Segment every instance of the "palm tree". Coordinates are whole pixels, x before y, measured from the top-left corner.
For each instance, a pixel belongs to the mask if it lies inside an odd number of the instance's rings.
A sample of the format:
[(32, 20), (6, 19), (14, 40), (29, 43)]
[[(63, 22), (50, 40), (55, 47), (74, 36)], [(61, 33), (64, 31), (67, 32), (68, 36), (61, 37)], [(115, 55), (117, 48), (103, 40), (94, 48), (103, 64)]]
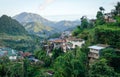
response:
[(99, 8), (102, 13), (104, 13), (105, 9), (102, 7)]
[(115, 9), (118, 15), (120, 14), (120, 3), (119, 1), (115, 7)]

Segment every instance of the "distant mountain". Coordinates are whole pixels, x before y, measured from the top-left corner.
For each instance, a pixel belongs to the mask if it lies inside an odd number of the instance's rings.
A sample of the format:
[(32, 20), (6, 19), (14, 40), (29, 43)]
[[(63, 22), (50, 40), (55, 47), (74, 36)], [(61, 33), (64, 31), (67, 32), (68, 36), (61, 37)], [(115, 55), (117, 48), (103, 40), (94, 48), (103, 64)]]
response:
[(45, 25), (53, 26), (54, 24), (54, 22), (48, 20), (40, 16), (41, 15), (30, 13), (25, 12), (21, 13), (13, 17), (13, 19), (15, 19), (21, 23), (23, 24), (24, 23), (34, 22), (38, 22)]
[(13, 19), (12, 18), (5, 15), (4, 15), (0, 17), (0, 33), (3, 33), (11, 35), (22, 35), (27, 34), (27, 32), (23, 26), (17, 21)]
[(75, 21), (68, 21), (64, 20), (64, 21), (57, 22), (55, 27), (57, 28), (58, 27), (60, 31), (65, 31), (66, 30), (73, 29), (77, 26), (81, 24), (81, 22), (77, 20)]
[(63, 31), (71, 29), (71, 31), (73, 27), (73, 29), (78, 25), (80, 25), (80, 21), (76, 20), (78, 21), (67, 21), (63, 20), (65, 21), (55, 22), (51, 21), (44, 18), (39, 15), (36, 14), (23, 12), (23, 13), (17, 15), (12, 18), (15, 19), (21, 23), (26, 29), (27, 31), (31, 33), (32, 31), (32, 33), (36, 33), (36, 29), (37, 30), (37, 34), (46, 31), (44, 32), (48, 32), (48, 35), (50, 33), (59, 32), (63, 32)]

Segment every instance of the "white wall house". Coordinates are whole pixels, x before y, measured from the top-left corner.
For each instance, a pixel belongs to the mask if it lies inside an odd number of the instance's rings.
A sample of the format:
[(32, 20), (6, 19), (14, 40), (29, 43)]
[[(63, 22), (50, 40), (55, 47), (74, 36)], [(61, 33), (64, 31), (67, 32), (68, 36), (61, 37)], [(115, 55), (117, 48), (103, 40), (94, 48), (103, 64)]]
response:
[(72, 48), (75, 48), (77, 46), (81, 48), (84, 43), (85, 45), (85, 41), (83, 40), (74, 40), (70, 42), (73, 44)]
[(16, 60), (17, 58), (17, 56), (9, 56), (9, 59), (12, 60)]
[(54, 44), (54, 48), (60, 48), (61, 47), (65, 53), (66, 51), (67, 53), (67, 50), (76, 48), (76, 46), (80, 47), (80, 48), (85, 44), (85, 40), (81, 39), (78, 39), (74, 37), (69, 37), (71, 38), (59, 39), (61, 38), (57, 39), (53, 39), (48, 41)]
[(91, 62), (92, 62), (100, 57), (100, 52), (103, 48), (104, 49), (108, 47), (108, 45), (98, 44), (96, 45), (90, 46), (88, 47), (90, 50), (88, 55), (90, 63)]
[(67, 46), (66, 42), (63, 42), (62, 47), (64, 52), (67, 52)]
[(77, 46), (81, 48), (85, 43), (85, 40), (82, 39), (70, 38), (66, 40), (68, 41), (66, 42), (70, 42), (72, 45), (73, 50), (76, 46)]
[(13, 49), (11, 50), (13, 51), (9, 51), (9, 59), (12, 60), (16, 60), (17, 59), (17, 55)]
[(106, 13), (104, 16), (105, 21), (108, 22), (116, 22), (116, 21), (113, 17), (111, 13)]

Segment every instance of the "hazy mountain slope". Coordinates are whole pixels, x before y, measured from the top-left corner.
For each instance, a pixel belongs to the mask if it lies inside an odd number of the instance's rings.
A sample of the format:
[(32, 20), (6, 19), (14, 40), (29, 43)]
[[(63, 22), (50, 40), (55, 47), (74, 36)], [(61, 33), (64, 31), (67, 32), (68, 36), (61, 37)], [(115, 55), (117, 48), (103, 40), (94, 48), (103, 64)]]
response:
[(40, 35), (46, 33), (46, 34), (50, 34), (54, 33), (54, 28), (47, 26), (44, 25), (39, 22), (30, 22), (24, 25), (24, 26), (27, 31), (32, 34), (35, 34)]
[(40, 22), (40, 23), (45, 25), (52, 26), (54, 25), (54, 22), (48, 20), (40, 16), (41, 15), (30, 13), (24, 12), (22, 13), (21, 13), (13, 17), (13, 19), (15, 19), (21, 23), (35, 22)]
[(64, 31), (64, 30), (68, 30), (73, 28), (73, 30), (76, 26), (81, 24), (81, 22), (77, 20), (75, 21), (64, 21), (66, 20), (58, 22), (57, 22), (55, 27), (57, 27), (55, 28), (59, 27), (59, 30)]

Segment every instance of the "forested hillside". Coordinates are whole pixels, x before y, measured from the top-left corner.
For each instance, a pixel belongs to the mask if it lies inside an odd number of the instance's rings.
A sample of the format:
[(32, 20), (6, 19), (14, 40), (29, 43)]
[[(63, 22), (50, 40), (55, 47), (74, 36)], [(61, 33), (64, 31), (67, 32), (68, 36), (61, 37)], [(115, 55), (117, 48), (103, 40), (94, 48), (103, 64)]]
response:
[(0, 33), (4, 33), (12, 35), (22, 35), (27, 34), (27, 31), (25, 29), (18, 21), (14, 20), (11, 18), (5, 15), (4, 15), (0, 17)]
[[(89, 77), (104, 77), (102, 76), (108, 77), (112, 76), (113, 77), (119, 77), (120, 75), (120, 65), (119, 67), (120, 63), (120, 13), (118, 8), (120, 8), (120, 2), (118, 2), (117, 5), (116, 5), (114, 10), (113, 10), (109, 13), (105, 13), (105, 9), (102, 7), (100, 7), (98, 12), (97, 13), (96, 18), (98, 19), (94, 19), (88, 20), (86, 16), (84, 16), (80, 19), (82, 20), (81, 25), (76, 28), (73, 32), (73, 35), (79, 38), (82, 38), (86, 40), (85, 50), (88, 46), (93, 45), (100, 44), (109, 45), (109, 48), (104, 49), (100, 54), (101, 55), (100, 58), (93, 63), (89, 65), (89, 69), (88, 74), (89, 72)], [(89, 55), (89, 50), (88, 53)]]
[(12, 18), (5, 15), (4, 15), (0, 17), (0, 46), (7, 47), (9, 47), (15, 49), (19, 51), (29, 51), (33, 52), (33, 49), (37, 47), (34, 47), (38, 45), (36, 43), (36, 39), (39, 39), (40, 38), (34, 35), (29, 35), (28, 33), (22, 25), (17, 21), (13, 19)]

